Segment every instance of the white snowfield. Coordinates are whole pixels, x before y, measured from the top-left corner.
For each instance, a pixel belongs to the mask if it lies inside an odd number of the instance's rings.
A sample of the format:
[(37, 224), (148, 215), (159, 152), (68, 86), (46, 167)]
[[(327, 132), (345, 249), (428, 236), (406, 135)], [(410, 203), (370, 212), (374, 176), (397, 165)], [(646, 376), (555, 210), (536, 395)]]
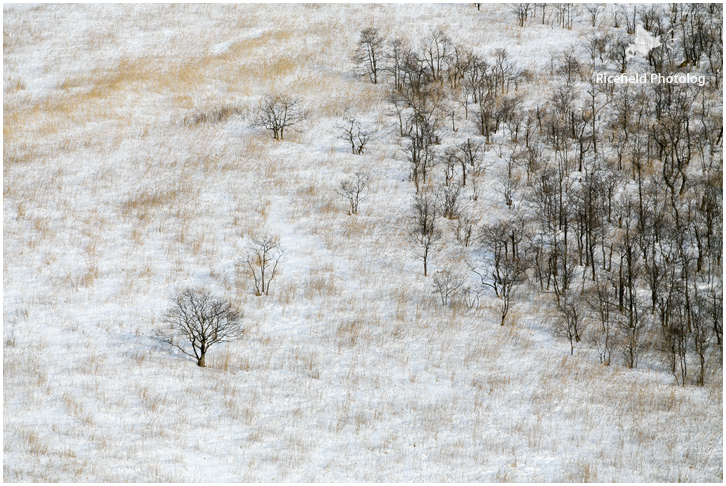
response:
[[(723, 481), (722, 387), (719, 369), (704, 387), (673, 385), (673, 377), (652, 359), (632, 371), (616, 363), (606, 368), (583, 342), (570, 357), (570, 345), (550, 332), (551, 312), (524, 289), (501, 327), (494, 293), (484, 293), (479, 310), (442, 305), (431, 284), (435, 271), (455, 267), (478, 282), (465, 263), (466, 256), (449, 227), (425, 277), (406, 240), (413, 188), (386, 97), (390, 87), (360, 77), (352, 56), (361, 30), (370, 26), (417, 41), (437, 28), (486, 55), (500, 46), (522, 67), (545, 70), (549, 59), (580, 43), (588, 22), (576, 22), (571, 30), (533, 24), (520, 29), (506, 5), (363, 5), (4, 5), (3, 312), (3, 480), (39, 482), (442, 481), (700, 481)], [(244, 311), (244, 339), (210, 348), (206, 369), (155, 340), (173, 289), (203, 285)], [(278, 236), (287, 254), (267, 296), (255, 297), (241, 263), (251, 236)], [(299, 96), (309, 114), (306, 121), (279, 141), (251, 123), (251, 112), (268, 92)], [(379, 130), (363, 155), (353, 155), (336, 128), (346, 110)], [(364, 168), (373, 175), (356, 216), (335, 192), (341, 180)], [(483, 219), (507, 212), (495, 178), (483, 177), (480, 199), (467, 202)], [(453, 131), (448, 121), (446, 140), (464, 140), (477, 129), (465, 124)], [(494, 142), (488, 153), (489, 175), (504, 169)], [(551, 87), (537, 79), (527, 89), (546, 98)], [(195, 123), (199, 115), (217, 113), (219, 118)]]

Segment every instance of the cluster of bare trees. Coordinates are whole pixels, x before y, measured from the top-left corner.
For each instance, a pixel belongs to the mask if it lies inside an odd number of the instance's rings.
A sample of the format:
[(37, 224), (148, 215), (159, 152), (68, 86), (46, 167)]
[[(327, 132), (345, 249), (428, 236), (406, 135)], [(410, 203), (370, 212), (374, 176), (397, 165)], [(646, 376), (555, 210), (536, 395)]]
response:
[[(720, 71), (710, 70), (703, 50), (700, 69), (715, 74), (706, 85), (669, 83), (618, 86), (594, 84), (587, 66), (578, 64), (568, 52), (560, 59), (556, 73), (561, 83), (548, 101), (538, 105), (532, 119), (530, 135), (523, 141), (510, 138), (511, 164), (506, 179), (527, 179), (516, 189), (524, 203), (523, 245), (527, 246), (529, 280), (544, 293), (551, 293), (561, 317), (555, 329), (573, 346), (586, 340), (596, 348), (604, 364), (618, 357), (628, 367), (636, 367), (644, 354), (661, 356), (678, 383), (704, 384), (709, 361), (720, 366), (722, 339), (722, 107)], [(672, 59), (658, 67), (675, 71), (688, 57), (684, 49), (680, 55), (665, 47), (655, 54), (656, 59), (667, 51)], [(693, 33), (700, 41), (687, 34), (676, 38), (682, 46), (703, 42), (706, 50), (708, 33)], [(654, 29), (664, 24), (650, 7), (631, 14), (640, 19), (647, 14)], [(713, 6), (695, 6), (687, 13), (692, 19), (712, 10)], [(508, 239), (502, 232), (493, 239), (503, 246)], [(600, 39), (593, 37), (592, 59), (600, 59), (594, 47)], [(713, 18), (698, 24), (704, 31)], [(497, 264), (497, 247), (489, 243)], [(689, 20), (679, 17), (680, 28)], [(491, 231), (486, 231), (485, 241), (491, 240)], [(583, 76), (572, 76), (573, 69)]]
[[(583, 14), (580, 5), (571, 3), (555, 3), (551, 4), (543, 3), (525, 3), (521, 4), (513, 4), (510, 8), (513, 14), (519, 27), (523, 27), (529, 22), (556, 27), (571, 29), (573, 25), (574, 21), (578, 20)], [(587, 13), (594, 28), (601, 6), (597, 4), (585, 4), (581, 6)]]
[[(544, 100), (527, 99), (526, 85), (530, 77), (500, 48), (486, 57), (452, 41), (444, 31), (436, 30), (415, 46), (403, 37), (388, 39), (372, 28), (361, 37), (359, 53), (377, 53), (364, 64), (372, 82), (389, 84), (391, 110), (415, 194), (411, 210), (410, 241), (428, 276), (432, 254), (445, 235), (444, 220), (450, 219), (457, 240), (471, 252), (471, 269), (479, 278), (480, 290), (473, 290), (447, 270), (434, 272), (434, 289), (445, 306), (455, 298), (473, 305), (485, 288), (500, 299), (502, 325), (522, 285), (546, 298), (559, 317), (553, 330), (569, 341), (571, 354), (584, 345), (597, 351), (603, 364), (617, 362), (634, 369), (644, 357), (659, 357), (680, 385), (705, 383), (709, 368), (722, 366), (722, 207), (723, 131), (721, 5), (587, 7), (584, 20), (595, 27), (606, 9), (617, 26), (605, 35), (594, 29), (588, 40), (589, 60), (579, 58), (571, 48), (552, 60), (550, 97)], [(708, 75), (708, 83), (597, 84), (594, 71), (623, 72), (632, 61), (663, 75), (693, 71)], [(484, 216), (477, 210), (478, 188), (491, 145), (496, 142), (503, 170), (490, 172), (511, 217), (475, 225)], [(511, 10), (520, 26), (546, 14), (566, 28), (584, 12), (569, 4), (547, 6), (518, 4)], [(625, 50), (638, 23), (663, 42), (645, 58), (635, 59)]]
[[(718, 96), (705, 86), (659, 85), (639, 88), (622, 87), (617, 91), (604, 90), (590, 99), (574, 91), (565, 99), (557, 94), (541, 108), (534, 143), (539, 143), (546, 157), (528, 169), (528, 182), (519, 189), (529, 210), (531, 233), (527, 237), (532, 268), (531, 278), (542, 291), (552, 293), (562, 314), (564, 330), (571, 342), (580, 342), (583, 327), (592, 324), (589, 334), (596, 343), (604, 363), (609, 364), (614, 350), (619, 350), (626, 366), (635, 368), (643, 351), (659, 351), (680, 383), (687, 383), (689, 362), (695, 362), (695, 383), (703, 384), (709, 345), (721, 346), (722, 184), (721, 121), (704, 119), (701, 107), (719, 105)], [(586, 119), (592, 98), (610, 109), (603, 110), (602, 123)]]
[(659, 41), (660, 45), (649, 51), (646, 59), (653, 72), (666, 76), (677, 73), (684, 68), (694, 67), (706, 74), (712, 76), (711, 81), (720, 83), (723, 62), (722, 53), (722, 6), (718, 4), (673, 4), (667, 5), (650, 5), (622, 7), (614, 12), (613, 21), (618, 25), (622, 20), (627, 29), (623, 30), (595, 32), (589, 36), (586, 46), (593, 69), (601, 69), (613, 66), (622, 74), (633, 64), (632, 53), (628, 50), (637, 25), (642, 25), (647, 32)]

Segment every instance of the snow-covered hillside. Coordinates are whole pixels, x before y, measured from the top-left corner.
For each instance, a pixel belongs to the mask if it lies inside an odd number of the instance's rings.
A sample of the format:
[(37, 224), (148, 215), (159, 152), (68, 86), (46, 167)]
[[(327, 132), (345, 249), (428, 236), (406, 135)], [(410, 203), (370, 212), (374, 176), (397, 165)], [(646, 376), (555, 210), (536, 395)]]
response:
[[(373, 25), (388, 36), (405, 35), (414, 45), (437, 28), (486, 57), (499, 47), (525, 71), (543, 73), (568, 49), (585, 59), (585, 38), (592, 29), (584, 12), (570, 29), (532, 22), (520, 29), (509, 5), (433, 5), (49, 5), (4, 5), (3, 290), (3, 480), (8, 481), (214, 482), (261, 481), (723, 481), (722, 370), (711, 365), (705, 386), (676, 386), (673, 375), (645, 352), (640, 367), (601, 366), (596, 351), (582, 342), (571, 355), (570, 343), (551, 331), (556, 314), (535, 290), (521, 286), (503, 327), (495, 293), (482, 291), (478, 308), (442, 304), (431, 283), (436, 272), (455, 271), (474, 287), (480, 280), (469, 268), (470, 249), (457, 242), (453, 221), (446, 221), (426, 277), (409, 241), (410, 211), (414, 189), (386, 83), (371, 84), (352, 59), (362, 30)], [(202, 285), (244, 311), (244, 339), (210, 348), (206, 369), (155, 339), (174, 289)], [(493, 135), (475, 201), (471, 183), (464, 188), (467, 209), (483, 223), (509, 214), (498, 175), (506, 172), (504, 130)], [(286, 253), (268, 296), (254, 296), (243, 262), (252, 237), (277, 236)], [(252, 123), (259, 100), (272, 92), (299, 97), (308, 116), (280, 142)], [(362, 155), (354, 155), (337, 128), (346, 112), (377, 131)], [(336, 192), (341, 182), (363, 169), (372, 176), (356, 216)], [(448, 144), (479, 136), (475, 124), (458, 118), (440, 127)], [(535, 75), (527, 84), (525, 105), (550, 96), (554, 86)], [(437, 167), (431, 181), (445, 177)]]

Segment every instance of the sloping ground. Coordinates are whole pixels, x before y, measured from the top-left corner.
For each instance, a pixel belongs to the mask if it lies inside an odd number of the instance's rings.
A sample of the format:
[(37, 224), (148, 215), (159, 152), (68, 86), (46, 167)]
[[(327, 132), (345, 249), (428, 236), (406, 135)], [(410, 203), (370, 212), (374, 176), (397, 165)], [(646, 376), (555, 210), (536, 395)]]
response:
[[(446, 27), (454, 39), (487, 49), (504, 46), (522, 65), (537, 68), (579, 38), (579, 30), (515, 29), (507, 8), (492, 6), (482, 13), (470, 6), (146, 6), (47, 5), (36, 7), (7, 7), (4, 14), (4, 472), (8, 481), (722, 481), (722, 388), (718, 380), (703, 388), (673, 386), (668, 375), (657, 369), (603, 368), (585, 348), (570, 358), (568, 345), (550, 336), (547, 312), (523, 295), (508, 326), (499, 327), (492, 296), (477, 310), (441, 306), (406, 241), (407, 213), (413, 189), (386, 110), (385, 89), (358, 78), (350, 58), (359, 30), (373, 24), (416, 40), (435, 27)], [(172, 290), (185, 285), (205, 285), (245, 309), (246, 339), (211, 350), (206, 370), (152, 340)], [(249, 124), (249, 108), (271, 90), (301, 97), (311, 114), (302, 131), (279, 142)], [(279, 235), (288, 255), (269, 297), (255, 298), (238, 266), (251, 235)], [(382, 128), (366, 155), (353, 156), (334, 128), (346, 108)], [(339, 181), (364, 166), (373, 174), (371, 189), (355, 217), (334, 192)], [(505, 209), (492, 181), (487, 181), (475, 208), (483, 217)], [(433, 257), (434, 271), (464, 259), (450, 230), (442, 250)]]

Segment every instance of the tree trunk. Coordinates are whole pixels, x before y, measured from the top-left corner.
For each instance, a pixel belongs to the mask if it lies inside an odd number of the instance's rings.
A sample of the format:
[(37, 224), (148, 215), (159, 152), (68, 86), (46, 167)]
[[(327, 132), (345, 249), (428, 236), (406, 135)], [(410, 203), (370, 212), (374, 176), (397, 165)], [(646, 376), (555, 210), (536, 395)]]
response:
[(202, 353), (198, 359), (198, 363), (197, 363), (199, 367), (206, 367), (205, 360), (205, 353)]

